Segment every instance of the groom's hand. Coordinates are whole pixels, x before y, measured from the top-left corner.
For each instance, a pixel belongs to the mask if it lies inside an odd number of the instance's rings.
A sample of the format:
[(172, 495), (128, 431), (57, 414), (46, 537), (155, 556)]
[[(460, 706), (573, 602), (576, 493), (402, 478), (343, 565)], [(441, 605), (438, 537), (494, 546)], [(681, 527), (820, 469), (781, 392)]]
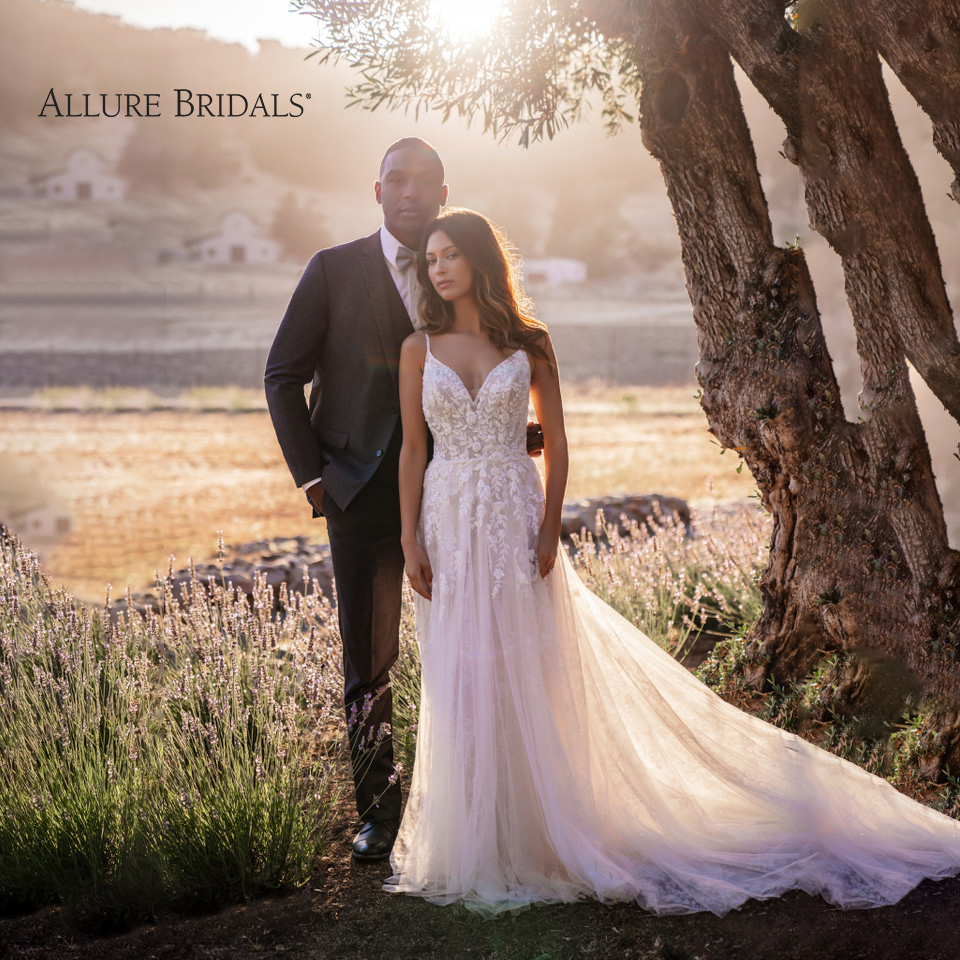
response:
[(532, 457), (537, 457), (541, 455), (544, 445), (542, 430), (540, 423), (530, 421), (527, 425), (527, 430), (526, 441), (528, 454)]
[(321, 482), (317, 481), (305, 490), (307, 498), (319, 515), (323, 516), (323, 506), (324, 492)]

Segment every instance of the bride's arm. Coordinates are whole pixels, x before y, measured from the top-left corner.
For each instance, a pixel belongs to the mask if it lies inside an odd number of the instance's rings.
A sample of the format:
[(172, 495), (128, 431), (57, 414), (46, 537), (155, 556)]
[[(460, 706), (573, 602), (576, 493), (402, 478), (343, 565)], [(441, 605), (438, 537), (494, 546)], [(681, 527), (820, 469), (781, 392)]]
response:
[(422, 409), (422, 378), (426, 349), (426, 336), (421, 332), (414, 332), (402, 344), (399, 365), (399, 390), (403, 439), (399, 460), (399, 491), (401, 518), (401, 543), (405, 560), (405, 571), (414, 590), (427, 599), (431, 599), (432, 573), (428, 557), (416, 536), (419, 517), (424, 474), (428, 455), (428, 432)]
[(568, 473), (568, 454), (556, 357), (549, 336), (545, 335), (543, 344), (549, 357), (549, 363), (539, 358), (534, 360), (531, 382), (531, 395), (538, 420), (541, 425), (543, 434), (545, 477), (545, 508), (538, 541), (538, 561), (541, 578), (554, 567), (558, 551), (563, 501)]

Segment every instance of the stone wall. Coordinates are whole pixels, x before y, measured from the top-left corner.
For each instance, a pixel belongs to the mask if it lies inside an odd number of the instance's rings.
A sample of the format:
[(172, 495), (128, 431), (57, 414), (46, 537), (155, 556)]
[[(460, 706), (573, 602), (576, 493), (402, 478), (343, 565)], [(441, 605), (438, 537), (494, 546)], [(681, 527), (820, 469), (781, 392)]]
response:
[[(195, 564), (193, 575), (200, 584), (215, 583), (235, 588), (251, 600), (257, 578), (262, 577), (273, 590), (276, 608), (282, 584), (286, 584), (288, 592), (301, 592), (314, 581), (329, 599), (333, 599), (333, 568), (328, 545), (311, 543), (305, 537), (256, 541), (228, 547), (223, 564), (209, 561)], [(687, 533), (691, 532), (690, 508), (683, 499), (653, 494), (595, 498), (568, 502), (563, 506), (562, 541), (568, 549), (572, 547), (572, 537), (587, 529), (601, 545), (604, 540), (603, 532), (597, 530), (597, 513), (602, 513), (604, 525), (615, 525), (622, 534), (627, 534), (633, 521), (643, 530), (656, 525), (666, 518), (684, 525)], [(156, 590), (146, 590), (132, 594), (132, 608), (141, 613), (161, 610), (162, 602)], [(172, 579), (173, 596), (181, 599), (190, 588), (191, 572), (185, 568), (174, 572)], [(111, 607), (115, 614), (127, 608), (124, 600)]]

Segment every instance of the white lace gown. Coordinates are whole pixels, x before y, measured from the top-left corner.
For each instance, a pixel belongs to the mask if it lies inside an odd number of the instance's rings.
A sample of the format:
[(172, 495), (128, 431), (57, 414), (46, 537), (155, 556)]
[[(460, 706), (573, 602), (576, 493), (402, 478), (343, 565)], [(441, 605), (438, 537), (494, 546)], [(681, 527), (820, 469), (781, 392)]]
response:
[(423, 408), (436, 448), (424, 480), (420, 532), (434, 571), (432, 602), (418, 597), (416, 610), (422, 665), (422, 701), (411, 789), (384, 889), (425, 897), (436, 903), (460, 902), (488, 914), (534, 902), (571, 901), (584, 895), (604, 900), (634, 900), (653, 913), (726, 912), (750, 898), (765, 899), (797, 887), (843, 907), (862, 908), (894, 903), (924, 878), (940, 878), (960, 872), (960, 824), (902, 795), (880, 778), (728, 705), (582, 584), (561, 549), (555, 570), (543, 581), (536, 572), (535, 546), (544, 504), (539, 472), (525, 450), (530, 373), (527, 355), (520, 350), (493, 369), (474, 400), (458, 376), (427, 349), (423, 381)]

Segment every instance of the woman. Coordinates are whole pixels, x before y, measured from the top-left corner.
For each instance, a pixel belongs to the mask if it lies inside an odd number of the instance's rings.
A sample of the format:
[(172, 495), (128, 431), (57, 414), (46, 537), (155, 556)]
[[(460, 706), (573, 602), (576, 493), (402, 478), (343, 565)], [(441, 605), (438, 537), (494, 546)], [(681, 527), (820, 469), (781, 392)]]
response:
[[(502, 241), (486, 219), (470, 211), (447, 211), (428, 228), (419, 261), (425, 329), (406, 339), (400, 357), (400, 391), (404, 438), (400, 461), (402, 540), (407, 573), (415, 591), (423, 683), (417, 752), (410, 794), (391, 862), (394, 870), (384, 889), (420, 895), (439, 903), (461, 902), (488, 914), (538, 901), (568, 901), (587, 894), (603, 900), (633, 899), (655, 913), (726, 912), (750, 898), (768, 898), (797, 887), (849, 908), (894, 903), (925, 877), (943, 877), (960, 871), (960, 824), (904, 797), (883, 780), (725, 703), (582, 585), (557, 542), (568, 460), (555, 355), (544, 327), (521, 313)], [(530, 397), (544, 432), (545, 492), (524, 444)], [(427, 428), (434, 437), (434, 457), (427, 466)]]

